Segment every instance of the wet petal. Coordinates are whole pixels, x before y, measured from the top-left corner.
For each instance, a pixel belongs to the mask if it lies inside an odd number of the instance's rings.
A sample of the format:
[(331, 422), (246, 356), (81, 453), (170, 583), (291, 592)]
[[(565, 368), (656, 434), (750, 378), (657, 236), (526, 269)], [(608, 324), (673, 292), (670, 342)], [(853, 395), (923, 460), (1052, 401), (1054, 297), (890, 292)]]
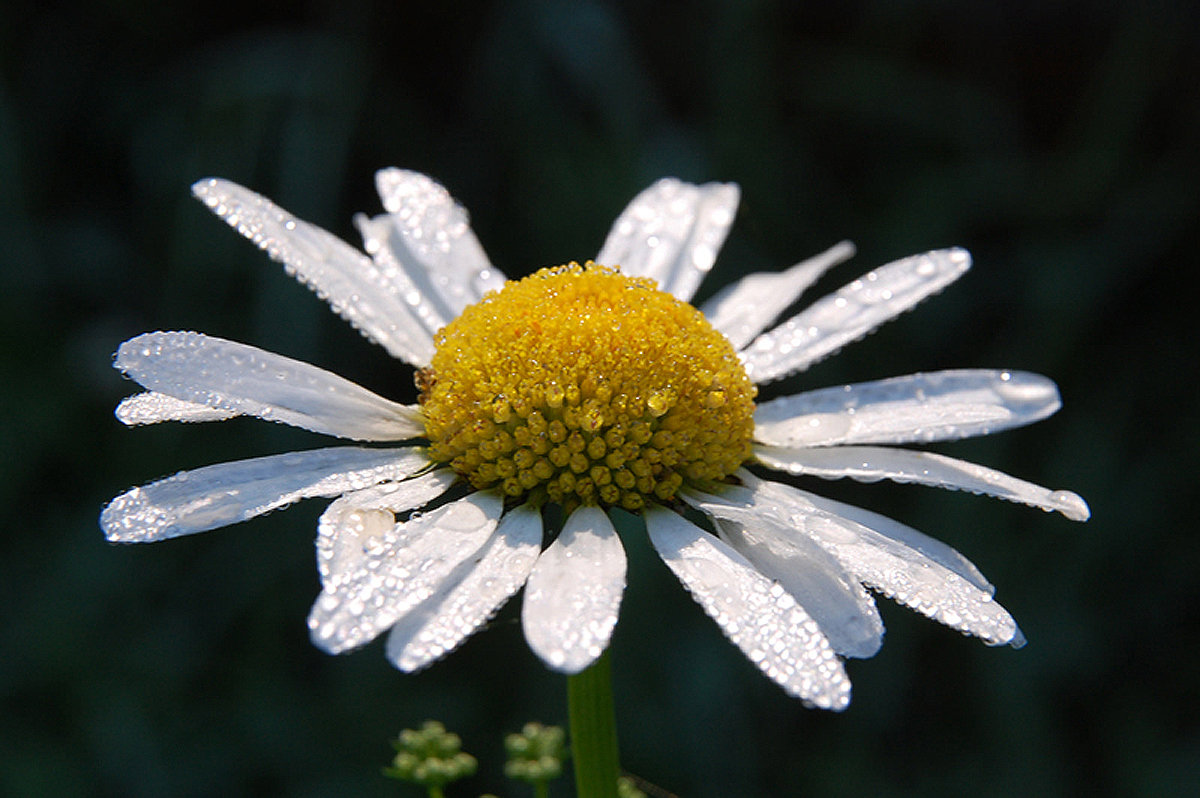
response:
[(392, 402), (323, 369), (243, 344), (191, 332), (160, 332), (141, 335), (121, 344), (113, 365), (153, 392), (228, 413), (250, 415), (330, 435), (358, 440), (389, 441), (410, 439), (424, 434), (419, 409)]
[(709, 183), (698, 186), (672, 178), (663, 178), (637, 195), (615, 222), (596, 260), (600, 264), (620, 267), (623, 275), (650, 277), (664, 291), (683, 301), (689, 301), (705, 276), (711, 269), (735, 216), (740, 193), (736, 184)]
[(219, 464), (185, 472), (131, 490), (113, 499), (103, 510), (100, 522), (110, 542), (150, 542), (200, 532), (243, 521), (305, 498), (334, 496), (389, 480), (403, 480), (429, 464), (423, 448), (373, 449), (338, 447), (291, 453)]
[(427, 365), (434, 351), (432, 334), (419, 323), (401, 286), (379, 270), (369, 257), (327, 231), (296, 218), (264, 197), (229, 181), (209, 178), (194, 183), (192, 193), (216, 214), (286, 267), (287, 271), (327, 301), (338, 314), (371, 340), (383, 346), (393, 356), (418, 366)]
[(850, 684), (843, 667), (830, 644), (817, 625), (785, 589), (755, 569), (741, 554), (676, 514), (659, 506), (645, 511), (647, 531), (655, 549), (696, 600), (750, 660), (791, 695), (820, 708), (842, 710), (849, 704)]
[(961, 576), (984, 592), (994, 596), (995, 588), (973, 563), (951, 546), (895, 520), (862, 508), (842, 503), (811, 493), (806, 493), (805, 497), (820, 509), (870, 528), (882, 535), (918, 552)]
[(950, 370), (828, 388), (780, 398), (758, 404), (755, 413), (755, 437), (759, 442), (781, 446), (827, 446), (836, 444), (925, 442), (978, 436), (1039, 421), (1053, 414), (1061, 405), (1058, 391), (1052, 380), (1028, 372), (984, 370)]
[(226, 420), (238, 416), (237, 412), (212, 408), (208, 406), (185, 401), (163, 394), (151, 391), (130, 396), (120, 402), (114, 413), (117, 419), (128, 426), (145, 425), (169, 421), (192, 422), (201, 422)]
[(772, 518), (791, 527), (795, 534), (809, 537), (838, 559), (844, 568), (866, 585), (938, 622), (981, 638), (988, 645), (1023, 645), (1024, 639), (1012, 618), (992, 597), (990, 590), (982, 590), (969, 580), (918, 550), (854, 521), (819, 507), (811, 495), (789, 486), (764, 480), (755, 480), (745, 487), (732, 486), (698, 504), (703, 511), (712, 515), (750, 523), (763, 517)]
[(445, 493), (456, 482), (456, 475), (450, 469), (441, 469), (399, 482), (387, 482), (351, 492), (332, 502), (319, 519), (316, 545), (317, 564), (323, 587), (328, 588), (344, 580), (346, 575), (358, 570), (369, 556), (369, 543), (396, 525), (395, 515), (421, 507)]
[(935, 251), (889, 263), (821, 299), (786, 322), (759, 336), (741, 355), (750, 378), (760, 384), (781, 378), (804, 369), (847, 344), (864, 336), (883, 323), (910, 309), (923, 299), (942, 290), (968, 270), (972, 259), (965, 250), (955, 248)]
[(569, 516), (558, 538), (541, 554), (528, 579), (522, 610), (522, 624), (529, 646), (552, 669), (569, 674), (579, 673), (597, 659), (606, 648), (617, 620), (620, 603), (625, 585), (626, 559), (619, 539), (606, 513), (595, 506), (582, 506)]
[(442, 590), (394, 625), (387, 640), (387, 657), (396, 667), (405, 672), (418, 671), (453, 650), (478, 629), (524, 584), (541, 551), (542, 525), (540, 512), (528, 504), (506, 513), (491, 538), (477, 554), (464, 563), (465, 575), (460, 582), (448, 578)]
[(831, 479), (846, 477), (867, 482), (889, 479), (897, 482), (920, 484), (987, 495), (1052, 511), (1058, 511), (1071, 520), (1082, 521), (1091, 516), (1085, 501), (1075, 493), (1063, 490), (1051, 490), (1016, 478), (994, 469), (934, 453), (882, 447), (846, 446), (822, 448), (755, 446), (756, 458), (769, 467), (795, 474), (809, 474)]
[(713, 326), (728, 338), (735, 350), (740, 350), (749, 343), (794, 302), (814, 282), (829, 268), (853, 256), (855, 249), (851, 242), (843, 241), (823, 253), (801, 262), (781, 273), (763, 272), (752, 273), (723, 288), (702, 306), (701, 311)]
[[(873, 599), (857, 580), (845, 571), (837, 559), (809, 538), (795, 535), (791, 527), (769, 517), (762, 517), (753, 521), (724, 519), (717, 517), (714, 523), (722, 538), (750, 562), (759, 572), (780, 584), (816, 622), (837, 653), (844, 656), (863, 658), (874, 656), (882, 643), (883, 625)], [(692, 504), (712, 499), (701, 492), (685, 491), (680, 497)]]
[[(503, 499), (496, 492), (478, 492), (388, 528), (381, 515), (355, 534), (364, 532), (370, 535), (361, 541), (363, 555), (351, 570), (333, 574), (310, 612), (308, 623), (313, 643), (330, 653), (339, 653), (368, 643), (410, 611), (445, 587), (447, 582), (463, 578), (462, 564), (478, 552), (490, 537), (502, 513)], [(347, 522), (357, 525), (360, 521), (347, 514)]]
[(387, 213), (369, 218), (361, 213), (354, 218), (364, 238), (364, 247), (428, 333), (432, 335), (459, 315), (465, 307), (478, 301), (488, 291), (503, 287), (504, 275), (491, 264), (470, 227), (467, 213), (441, 185), (423, 174), (389, 167), (376, 173), (376, 185)]

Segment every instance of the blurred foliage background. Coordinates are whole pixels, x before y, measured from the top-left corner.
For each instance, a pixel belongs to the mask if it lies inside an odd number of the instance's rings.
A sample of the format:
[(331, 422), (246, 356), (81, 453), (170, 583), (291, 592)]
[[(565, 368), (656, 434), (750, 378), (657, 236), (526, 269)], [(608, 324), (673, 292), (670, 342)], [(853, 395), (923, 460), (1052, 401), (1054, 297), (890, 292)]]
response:
[(630, 584), (613, 646), (624, 766), (678, 796), (1190, 795), (1200, 781), (1200, 537), (1197, 533), (1195, 285), (1200, 126), (1197, 8), (1189, 2), (607, 3), (590, 0), (410, 4), (352, 0), (230, 5), (103, 0), (9, 4), (0, 14), (0, 411), (0, 596), (0, 793), (15, 795), (405, 795), (379, 775), (395, 732), (434, 716), (462, 735), (481, 771), (458, 795), (500, 789), (500, 737), (530, 719), (564, 723), (564, 683), (524, 647), (514, 601), (489, 628), (429, 672), (406, 677), (388, 667), (379, 644), (335, 659), (310, 646), (303, 620), (318, 588), (311, 544), (320, 501), (229, 529), (143, 548), (106, 545), (95, 521), (103, 502), (129, 487), (186, 467), (322, 444), (314, 435), (250, 421), (124, 430), (110, 412), (134, 388), (108, 366), (122, 339), (153, 329), (197, 329), (311, 361), (395, 398), (412, 401), (411, 372), (360, 338), (188, 195), (191, 181), (212, 174), (234, 179), (355, 243), (354, 211), (378, 212), (372, 171), (391, 164), (434, 174), (465, 204), (492, 259), (510, 275), (595, 254), (613, 217), (637, 191), (661, 175), (739, 181), (745, 199), (731, 237), (700, 299), (746, 271), (782, 268), (847, 236), (859, 243), (859, 257), (817, 286), (827, 291), (890, 259), (943, 245), (968, 246), (977, 266), (950, 291), (779, 388), (784, 391), (946, 367), (1021, 367), (1056, 378), (1066, 410), (1035, 427), (938, 449), (1086, 496), (1095, 515), (1086, 526), (991, 500), (915, 487), (821, 483), (814, 488), (900, 518), (960, 548), (988, 574), (1032, 641), (1025, 650), (991, 650), (881, 601), (889, 637), (877, 658), (849, 663), (856, 699), (841, 716), (803, 709), (755, 671), (692, 602), (629, 524)]

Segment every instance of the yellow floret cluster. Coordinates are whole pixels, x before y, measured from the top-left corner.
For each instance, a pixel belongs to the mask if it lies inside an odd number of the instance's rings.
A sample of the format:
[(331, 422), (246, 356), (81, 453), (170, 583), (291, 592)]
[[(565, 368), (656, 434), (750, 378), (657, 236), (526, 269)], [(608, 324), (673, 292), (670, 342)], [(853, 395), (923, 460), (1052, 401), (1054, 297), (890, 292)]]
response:
[(625, 277), (618, 270), (589, 263), (542, 270), (486, 296), (438, 333), (432, 364), (417, 375), (432, 457), (449, 465), (479, 489), (499, 487), (511, 498), (566, 505), (593, 504), (639, 510), (651, 499), (669, 501), (684, 484), (701, 485), (727, 477), (750, 458), (755, 389), (728, 341), (693, 307), (656, 288), (650, 279)]

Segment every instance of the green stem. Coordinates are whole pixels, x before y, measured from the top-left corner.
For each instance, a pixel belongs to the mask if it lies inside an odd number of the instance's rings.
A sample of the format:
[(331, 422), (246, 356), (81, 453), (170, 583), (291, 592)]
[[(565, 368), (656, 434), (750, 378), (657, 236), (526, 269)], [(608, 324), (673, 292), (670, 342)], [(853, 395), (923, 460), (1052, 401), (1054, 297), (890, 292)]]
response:
[(619, 773), (617, 737), (611, 685), (611, 666), (607, 649), (596, 662), (581, 673), (568, 677), (568, 704), (572, 757), (575, 776), (577, 798), (617, 798), (617, 784)]

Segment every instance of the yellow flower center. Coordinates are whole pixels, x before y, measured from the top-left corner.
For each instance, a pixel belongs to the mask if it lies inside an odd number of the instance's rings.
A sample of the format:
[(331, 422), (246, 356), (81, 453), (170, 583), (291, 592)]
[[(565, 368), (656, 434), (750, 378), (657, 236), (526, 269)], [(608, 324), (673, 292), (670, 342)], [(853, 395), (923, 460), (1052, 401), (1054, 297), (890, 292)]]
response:
[(694, 308), (657, 289), (651, 280), (622, 276), (617, 270), (589, 263), (542, 270), (486, 296), (438, 333), (432, 363), (417, 376), (433, 459), (447, 463), (479, 489), (499, 486), (508, 496), (565, 505), (594, 504), (640, 510), (649, 499), (670, 500), (684, 483), (700, 485), (726, 477), (750, 457), (755, 389), (729, 342)]

